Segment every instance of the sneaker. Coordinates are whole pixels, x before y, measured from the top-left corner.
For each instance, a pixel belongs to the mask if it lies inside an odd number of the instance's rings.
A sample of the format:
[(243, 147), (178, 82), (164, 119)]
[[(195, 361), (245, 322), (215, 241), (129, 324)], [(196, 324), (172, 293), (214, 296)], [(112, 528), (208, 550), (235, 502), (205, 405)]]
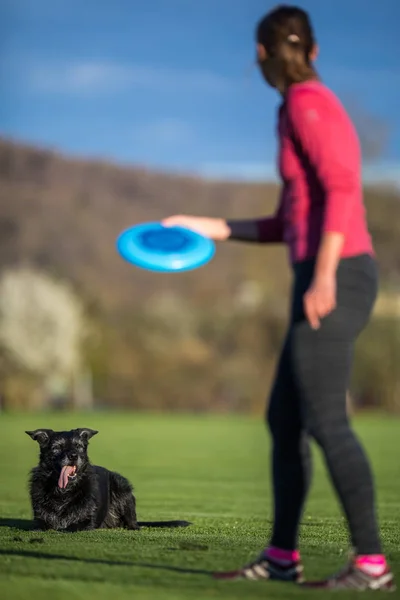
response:
[(383, 575), (377, 576), (370, 575), (362, 570), (352, 561), (340, 572), (325, 580), (317, 581), (311, 581), (303, 582), (302, 587), (318, 589), (336, 590), (381, 591), (394, 592), (396, 588), (393, 575), (388, 566)]
[(267, 558), (262, 554), (257, 560), (238, 570), (225, 572), (217, 572), (212, 575), (217, 579), (227, 580), (244, 579), (256, 581), (257, 580), (273, 580), (296, 583), (301, 583), (304, 581), (303, 574), (303, 566), (300, 561), (294, 562), (287, 566), (283, 566)]

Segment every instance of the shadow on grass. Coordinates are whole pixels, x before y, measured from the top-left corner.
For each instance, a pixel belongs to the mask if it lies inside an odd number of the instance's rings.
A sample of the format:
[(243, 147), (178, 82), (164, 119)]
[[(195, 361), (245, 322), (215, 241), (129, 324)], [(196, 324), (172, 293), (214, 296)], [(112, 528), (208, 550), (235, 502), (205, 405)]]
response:
[(169, 571), (188, 574), (201, 574), (211, 576), (214, 572), (205, 570), (184, 568), (165, 565), (158, 565), (146, 563), (122, 561), (113, 561), (102, 559), (79, 558), (66, 555), (50, 554), (25, 550), (6, 550), (0, 549), (0, 556), (14, 556), (26, 558), (31, 558), (49, 560), (62, 560), (76, 562), (81, 562), (89, 564), (93, 564), (115, 566), (119, 566), (136, 567)]
[(9, 518), (0, 518), (0, 527), (6, 527), (13, 528), (26, 531), (31, 531), (35, 530), (34, 520), (21, 519)]

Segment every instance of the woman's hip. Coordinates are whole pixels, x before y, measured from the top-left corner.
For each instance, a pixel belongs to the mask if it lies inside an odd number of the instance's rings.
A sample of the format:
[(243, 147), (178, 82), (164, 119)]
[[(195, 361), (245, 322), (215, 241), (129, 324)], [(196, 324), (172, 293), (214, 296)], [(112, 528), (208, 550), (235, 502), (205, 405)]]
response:
[[(348, 330), (356, 333), (364, 327), (369, 318), (375, 303), (378, 289), (378, 271), (375, 258), (368, 254), (363, 254), (340, 260), (337, 270), (336, 279), (336, 309), (322, 321), (321, 330), (326, 330), (329, 323), (340, 329), (342, 325)], [(293, 324), (305, 320), (303, 304), (303, 298), (313, 279), (316, 260), (312, 259), (294, 265), (294, 277), (292, 293), (291, 322)]]

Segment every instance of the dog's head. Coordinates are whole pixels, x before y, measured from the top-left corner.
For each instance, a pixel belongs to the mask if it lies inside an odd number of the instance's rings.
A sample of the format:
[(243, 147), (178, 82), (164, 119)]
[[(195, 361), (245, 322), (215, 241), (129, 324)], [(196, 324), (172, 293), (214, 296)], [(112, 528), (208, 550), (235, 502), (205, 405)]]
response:
[(57, 475), (59, 488), (65, 489), (69, 482), (76, 480), (85, 469), (89, 462), (87, 451), (89, 439), (99, 432), (85, 427), (76, 430), (56, 432), (50, 429), (39, 429), (32, 431), (25, 431), (31, 438), (39, 443), (40, 449), (40, 465), (46, 472), (50, 472)]

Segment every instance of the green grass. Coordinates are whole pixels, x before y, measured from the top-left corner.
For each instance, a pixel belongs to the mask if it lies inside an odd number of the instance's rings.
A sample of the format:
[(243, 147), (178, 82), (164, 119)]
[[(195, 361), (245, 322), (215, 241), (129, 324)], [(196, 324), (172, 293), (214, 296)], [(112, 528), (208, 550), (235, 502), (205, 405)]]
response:
[[(271, 497), (268, 441), (262, 421), (243, 417), (207, 417), (122, 414), (50, 415), (1, 415), (0, 420), (0, 595), (2, 600), (39, 599), (50, 597), (54, 600), (126, 600), (152, 600), (264, 598), (275, 599), (308, 598), (310, 594), (290, 585), (261, 582), (216, 582), (200, 571), (235, 568), (256, 556), (268, 537), (271, 526)], [(118, 471), (130, 478), (136, 489), (139, 518), (143, 520), (184, 518), (194, 522), (190, 528), (176, 530), (105, 531), (71, 534), (29, 532), (17, 526), (31, 516), (27, 490), (27, 473), (37, 460), (37, 446), (23, 431), (40, 427), (67, 429), (82, 426), (99, 429), (100, 434), (91, 440), (90, 451), (92, 461)], [(400, 578), (400, 421), (378, 416), (359, 418), (356, 423), (357, 429), (368, 448), (376, 475), (380, 518), (385, 547), (394, 569)], [(317, 451), (314, 478), (301, 533), (301, 548), (308, 576), (323, 576), (342, 566), (347, 557), (348, 546), (346, 528)], [(343, 593), (340, 598), (353, 598), (352, 594)]]

